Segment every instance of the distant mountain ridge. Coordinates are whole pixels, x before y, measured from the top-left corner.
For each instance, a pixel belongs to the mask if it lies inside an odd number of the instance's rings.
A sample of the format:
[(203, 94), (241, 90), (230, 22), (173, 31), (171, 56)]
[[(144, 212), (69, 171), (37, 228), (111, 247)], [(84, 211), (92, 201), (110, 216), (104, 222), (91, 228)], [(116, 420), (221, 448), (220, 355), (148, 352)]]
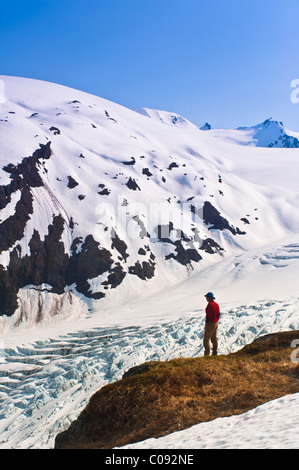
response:
[[(284, 127), (283, 123), (272, 119), (273, 118), (268, 118), (263, 122), (254, 126), (248, 127), (237, 127), (234, 131), (247, 134), (249, 139), (247, 143), (259, 147), (295, 148), (299, 148), (299, 133), (294, 133), (288, 130)], [(189, 126), (200, 130), (209, 131), (214, 130), (211, 124), (207, 122), (199, 128), (179, 114), (145, 108), (140, 108), (135, 111), (145, 116), (169, 125), (174, 125), (181, 128)], [(230, 132), (230, 130), (223, 129), (223, 132)]]

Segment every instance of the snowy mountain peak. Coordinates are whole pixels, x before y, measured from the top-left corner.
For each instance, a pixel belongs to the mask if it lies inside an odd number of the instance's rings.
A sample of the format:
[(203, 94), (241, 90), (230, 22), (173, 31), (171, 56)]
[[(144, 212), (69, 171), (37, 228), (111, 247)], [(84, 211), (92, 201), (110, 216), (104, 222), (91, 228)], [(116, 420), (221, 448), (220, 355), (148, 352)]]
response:
[(243, 127), (239, 127), (238, 130), (246, 130), (252, 132), (252, 141), (259, 147), (268, 147), (291, 148), (299, 148), (299, 134), (294, 133), (285, 129), (283, 123), (272, 119), (273, 118), (269, 118), (265, 120), (265, 121), (250, 128)]
[(203, 126), (200, 127), (200, 130), (211, 130), (212, 128), (211, 123), (210, 125), (207, 121)]

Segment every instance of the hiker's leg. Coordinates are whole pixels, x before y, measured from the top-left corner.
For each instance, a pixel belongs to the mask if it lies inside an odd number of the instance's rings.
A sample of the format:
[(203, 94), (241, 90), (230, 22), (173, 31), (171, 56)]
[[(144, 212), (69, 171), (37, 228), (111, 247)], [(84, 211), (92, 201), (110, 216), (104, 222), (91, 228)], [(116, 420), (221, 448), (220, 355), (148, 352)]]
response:
[(218, 322), (214, 324), (214, 329), (213, 333), (211, 337), (211, 340), (213, 347), (212, 355), (217, 355), (218, 345), (217, 332), (218, 326)]
[(210, 340), (213, 333), (213, 328), (214, 330), (213, 323), (206, 323), (205, 328), (203, 341), (204, 349), (204, 355), (209, 355), (210, 353)]

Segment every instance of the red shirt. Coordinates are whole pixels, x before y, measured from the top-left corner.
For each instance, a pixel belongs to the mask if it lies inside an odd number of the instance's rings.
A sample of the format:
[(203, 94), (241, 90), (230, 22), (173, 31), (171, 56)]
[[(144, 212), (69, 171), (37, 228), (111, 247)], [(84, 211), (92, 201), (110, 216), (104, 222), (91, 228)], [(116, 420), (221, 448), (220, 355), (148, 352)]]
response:
[(220, 310), (219, 305), (214, 301), (210, 301), (212, 302), (209, 302), (206, 308), (206, 322), (214, 322), (214, 323), (218, 322), (218, 321), (220, 317)]

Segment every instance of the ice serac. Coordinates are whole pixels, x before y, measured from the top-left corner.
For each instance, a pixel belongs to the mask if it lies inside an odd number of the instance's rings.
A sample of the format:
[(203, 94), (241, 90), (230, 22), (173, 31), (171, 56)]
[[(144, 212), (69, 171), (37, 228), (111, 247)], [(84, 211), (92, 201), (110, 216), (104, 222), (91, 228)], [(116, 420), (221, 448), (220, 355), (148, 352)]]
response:
[[(252, 176), (253, 160), (268, 166), (268, 154), (254, 148), (256, 144), (265, 144), (261, 137), (272, 129), (280, 129), (277, 144), (281, 144), (280, 159), (297, 169), (299, 159), (288, 147), (296, 147), (296, 140), (281, 132), (281, 125), (268, 120), (253, 130), (238, 132), (251, 138), (253, 146), (236, 145), (218, 130), (203, 131), (179, 114), (142, 108), (137, 112), (84, 92), (47, 82), (2, 76), (4, 94), (0, 104), (0, 308), (3, 326), (7, 317), (12, 325), (32, 324), (82, 308), (86, 312), (136, 299), (174, 285), (222, 258), (275, 241), (298, 231), (299, 209), (297, 187), (294, 174), (288, 173), (288, 186), (281, 183), (278, 199), (271, 183), (272, 166), (267, 167), (267, 181), (263, 185)], [(237, 131), (233, 130), (230, 134), (234, 140)]]

